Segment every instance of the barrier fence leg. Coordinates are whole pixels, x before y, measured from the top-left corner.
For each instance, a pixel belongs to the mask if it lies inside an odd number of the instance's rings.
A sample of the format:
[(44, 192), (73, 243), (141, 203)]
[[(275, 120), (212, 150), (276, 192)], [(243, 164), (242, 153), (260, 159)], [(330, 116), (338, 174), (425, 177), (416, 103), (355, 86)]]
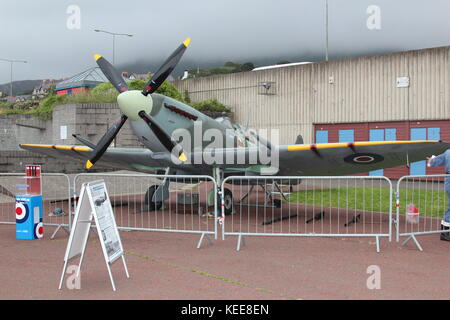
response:
[(207, 234), (204, 232), (202, 233), (197, 245), (197, 249), (201, 249), (200, 248), (205, 237), (206, 237), (206, 238), (211, 245), (212, 243), (212, 241), (208, 234)]
[(236, 250), (239, 251), (240, 251), (241, 246), (242, 245), (240, 244), (245, 245), (245, 239), (243, 235), (241, 234), (239, 234), (238, 239), (237, 246)]
[(412, 239), (419, 250), (419, 251), (423, 251), (423, 250), (420, 244), (414, 235), (411, 235), (400, 245), (403, 246), (405, 245)]
[(58, 225), (57, 227), (51, 236), (50, 239), (53, 240), (57, 232), (62, 228), (62, 230), (63, 230), (69, 235), (70, 235), (70, 231), (67, 229), (69, 228), (67, 228), (62, 225)]
[(380, 240), (378, 236), (376, 236), (376, 250), (378, 254), (380, 251)]

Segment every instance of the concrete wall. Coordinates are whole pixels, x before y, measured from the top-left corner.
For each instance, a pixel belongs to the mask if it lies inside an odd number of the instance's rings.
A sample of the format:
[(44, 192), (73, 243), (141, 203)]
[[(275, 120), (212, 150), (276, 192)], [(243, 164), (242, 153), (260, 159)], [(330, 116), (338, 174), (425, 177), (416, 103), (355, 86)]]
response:
[[(120, 112), (117, 104), (77, 104), (75, 105), (63, 105), (55, 107), (53, 114), (52, 135), (52, 144), (62, 144), (77, 145), (81, 144), (71, 135), (76, 133), (93, 142), (97, 143), (110, 126), (120, 117)], [(128, 121), (122, 128), (118, 135), (113, 143), (117, 147), (143, 147), (133, 134)], [(61, 126), (67, 126), (67, 139), (61, 139)]]
[(31, 115), (0, 115), (0, 150), (19, 150), (19, 143), (47, 143), (51, 139), (52, 121), (42, 121)]
[[(121, 116), (117, 104), (74, 104), (57, 106), (54, 110), (52, 120), (42, 121), (31, 115), (0, 115), (0, 172), (23, 172), (25, 164), (44, 164), (43, 172), (59, 172), (68, 173), (85, 172), (84, 163), (79, 162), (55, 159), (20, 149), (19, 144), (25, 143), (48, 144), (81, 145), (72, 135), (74, 133), (79, 134), (97, 144), (101, 137), (115, 120)], [(115, 142), (115, 147), (142, 147), (133, 134), (127, 122), (118, 135)], [(89, 171), (109, 171), (112, 169), (96, 166)], [(66, 139), (62, 139), (61, 132), (61, 127), (66, 127)]]
[[(428, 49), (307, 64), (288, 67), (183, 80), (178, 80), (174, 83), (181, 92), (187, 90), (193, 101), (215, 98), (230, 107), (234, 113), (236, 121), (245, 124), (248, 120), (251, 127), (258, 128), (280, 128), (280, 142), (284, 144), (294, 143), (297, 134), (302, 134), (306, 143), (313, 143), (313, 124), (317, 123), (376, 122), (384, 121), (439, 120), (450, 119), (450, 80), (449, 47), (441, 47)], [(265, 91), (258, 83), (273, 81), (272, 90), (274, 94), (270, 95), (260, 94)], [(410, 83), (409, 87), (399, 88), (396, 83), (397, 77), (409, 77)]]
[[(25, 165), (29, 165), (31, 164), (43, 166), (43, 172), (52, 173), (75, 173), (84, 172), (84, 164), (80, 162), (73, 162), (65, 160), (60, 160), (24, 150), (17, 150), (13, 151), (0, 151), (0, 172), (25, 172)], [(102, 168), (95, 168), (97, 172)]]

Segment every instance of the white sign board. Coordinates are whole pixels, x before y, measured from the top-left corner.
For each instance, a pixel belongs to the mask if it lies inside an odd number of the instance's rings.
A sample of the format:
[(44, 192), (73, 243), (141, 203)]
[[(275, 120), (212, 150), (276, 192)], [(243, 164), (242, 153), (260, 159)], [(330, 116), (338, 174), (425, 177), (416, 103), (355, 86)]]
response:
[(118, 258), (122, 258), (123, 263), (127, 277), (129, 276), (124, 256), (123, 248), (118, 231), (111, 204), (106, 187), (105, 182), (102, 180), (83, 184), (80, 194), (70, 235), (64, 259), (64, 266), (59, 287), (61, 289), (68, 261), (80, 256), (80, 260), (77, 275), (78, 277), (84, 254), (92, 223), (94, 218), (97, 232), (114, 292), (116, 291), (110, 267)]
[(118, 258), (123, 255), (123, 249), (120, 241), (120, 237), (117, 229), (111, 204), (106, 192), (106, 186), (104, 182), (99, 183), (92, 183), (88, 185), (89, 190), (89, 194), (91, 194), (92, 200), (94, 205), (93, 208), (95, 212), (96, 222), (100, 230), (105, 250), (109, 263), (113, 263)]
[(60, 139), (63, 140), (67, 139), (67, 126), (60, 126)]
[(404, 88), (409, 87), (410, 83), (410, 78), (408, 77), (397, 77), (396, 82), (397, 89), (398, 88)]

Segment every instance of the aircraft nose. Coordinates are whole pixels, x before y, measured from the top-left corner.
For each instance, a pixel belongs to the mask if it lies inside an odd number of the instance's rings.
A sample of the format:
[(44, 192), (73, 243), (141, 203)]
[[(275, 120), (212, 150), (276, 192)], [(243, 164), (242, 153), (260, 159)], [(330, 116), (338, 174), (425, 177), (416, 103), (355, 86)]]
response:
[(118, 96), (117, 101), (120, 109), (122, 113), (132, 120), (136, 121), (142, 119), (139, 115), (139, 111), (145, 111), (148, 115), (152, 111), (153, 101), (151, 95), (144, 96), (141, 91), (137, 90), (131, 90), (120, 93)]

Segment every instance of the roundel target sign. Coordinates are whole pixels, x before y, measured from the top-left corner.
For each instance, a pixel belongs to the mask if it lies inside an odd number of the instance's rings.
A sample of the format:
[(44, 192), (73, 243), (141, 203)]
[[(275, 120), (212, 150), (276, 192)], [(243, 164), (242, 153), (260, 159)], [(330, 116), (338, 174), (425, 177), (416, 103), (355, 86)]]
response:
[(372, 164), (380, 162), (384, 160), (384, 157), (378, 154), (372, 153), (356, 153), (348, 156), (344, 158), (345, 162), (354, 164), (365, 165)]
[(18, 202), (20, 201), (16, 202), (16, 207), (15, 211), (16, 215), (16, 222), (18, 223), (22, 223), (27, 220), (29, 213), (29, 209), (27, 204), (23, 202)]
[(35, 234), (35, 238), (38, 238), (39, 239), (43, 237), (43, 224), (44, 223), (40, 222), (36, 224), (35, 223), (34, 232)]

